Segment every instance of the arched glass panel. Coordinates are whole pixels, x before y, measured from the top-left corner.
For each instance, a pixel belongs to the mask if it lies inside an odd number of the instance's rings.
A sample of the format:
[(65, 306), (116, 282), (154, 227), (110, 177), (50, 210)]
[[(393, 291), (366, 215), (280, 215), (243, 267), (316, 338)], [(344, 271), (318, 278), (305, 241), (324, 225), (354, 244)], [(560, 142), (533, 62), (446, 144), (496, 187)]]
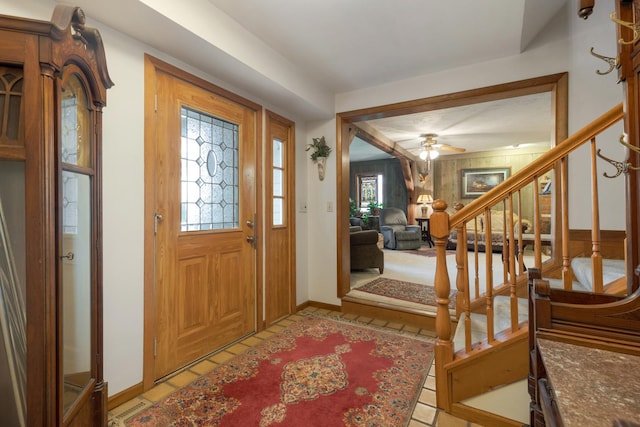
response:
[(93, 167), (90, 163), (91, 155), (91, 146), (90, 133), (91, 129), (89, 118), (88, 99), (82, 83), (74, 73), (68, 79), (62, 89), (61, 111), (62, 117), (61, 129), (62, 147), (62, 162), (85, 167)]

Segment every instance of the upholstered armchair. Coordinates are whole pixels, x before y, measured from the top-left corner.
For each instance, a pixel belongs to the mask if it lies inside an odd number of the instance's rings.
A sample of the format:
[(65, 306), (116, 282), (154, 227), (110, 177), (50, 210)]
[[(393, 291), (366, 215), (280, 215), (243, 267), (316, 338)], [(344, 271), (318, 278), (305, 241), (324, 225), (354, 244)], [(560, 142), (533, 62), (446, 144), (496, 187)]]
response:
[(406, 215), (401, 209), (395, 208), (385, 208), (380, 210), (380, 232), (382, 233), (385, 247), (391, 249), (403, 250), (414, 249), (418, 249), (421, 245), (421, 231), (419, 225), (408, 225)]

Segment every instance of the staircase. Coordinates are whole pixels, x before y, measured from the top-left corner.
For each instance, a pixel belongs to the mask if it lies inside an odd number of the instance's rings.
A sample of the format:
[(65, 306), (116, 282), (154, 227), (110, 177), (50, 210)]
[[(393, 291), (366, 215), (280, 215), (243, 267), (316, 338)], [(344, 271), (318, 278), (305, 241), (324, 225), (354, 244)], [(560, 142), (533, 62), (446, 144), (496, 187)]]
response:
[[(435, 241), (437, 256), (435, 287), (438, 303), (435, 328), (437, 337), (435, 354), (437, 406), (456, 416), (486, 425), (515, 426), (523, 423), (468, 406), (464, 401), (503, 386), (525, 380), (528, 374), (528, 334), (527, 269), (534, 268), (554, 287), (582, 292), (629, 294), (632, 286), (624, 254), (624, 233), (617, 234), (600, 229), (597, 178), (597, 136), (624, 118), (622, 104), (616, 106), (591, 123), (479, 198), (450, 214), (446, 202), (442, 200), (434, 201), (431, 219), (431, 234)], [(569, 230), (568, 155), (585, 144), (589, 144), (591, 151), (591, 187), (582, 194), (592, 197), (593, 219), (591, 230)], [(448, 240), (454, 231), (458, 242), (472, 242), (470, 250), (468, 244), (457, 244), (455, 282), (457, 327), (450, 317), (448, 306), (451, 287), (445, 256)], [(552, 199), (551, 230), (545, 229), (545, 217), (541, 209), (541, 181), (546, 176), (551, 176)], [(492, 212), (500, 211), (505, 223), (499, 233), (492, 232)], [(529, 218), (532, 228), (525, 231), (518, 222), (517, 218)], [(483, 248), (486, 254), (497, 253), (501, 256), (480, 256), (479, 247)], [(484, 234), (476, 232), (479, 219), (484, 225)], [(617, 274), (610, 271), (613, 264), (618, 268)], [(612, 263), (611, 258), (620, 258)]]

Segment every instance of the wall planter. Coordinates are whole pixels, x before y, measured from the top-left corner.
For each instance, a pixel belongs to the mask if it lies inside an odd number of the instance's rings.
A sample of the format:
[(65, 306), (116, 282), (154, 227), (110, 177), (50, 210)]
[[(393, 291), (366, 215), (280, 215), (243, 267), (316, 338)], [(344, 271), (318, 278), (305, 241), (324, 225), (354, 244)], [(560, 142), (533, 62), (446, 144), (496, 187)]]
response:
[(318, 173), (320, 181), (323, 181), (325, 176), (325, 172), (327, 157), (321, 157), (323, 156), (316, 158), (317, 169), (318, 167)]
[(318, 173), (320, 181), (323, 181), (325, 176), (326, 161), (329, 155), (332, 150), (326, 143), (325, 137), (323, 136), (319, 138), (313, 138), (313, 143), (307, 145), (306, 151), (311, 151), (310, 157), (313, 162), (317, 164), (318, 169)]

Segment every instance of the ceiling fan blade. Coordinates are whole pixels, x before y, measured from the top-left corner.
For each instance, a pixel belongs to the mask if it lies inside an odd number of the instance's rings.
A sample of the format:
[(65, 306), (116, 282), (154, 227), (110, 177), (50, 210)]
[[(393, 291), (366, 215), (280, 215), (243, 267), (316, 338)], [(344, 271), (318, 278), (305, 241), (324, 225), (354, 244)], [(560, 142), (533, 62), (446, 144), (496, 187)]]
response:
[(457, 152), (462, 153), (460, 152), (464, 152), (467, 150), (464, 148), (456, 147), (444, 144), (438, 144), (438, 146), (434, 146), (437, 150), (448, 151)]

